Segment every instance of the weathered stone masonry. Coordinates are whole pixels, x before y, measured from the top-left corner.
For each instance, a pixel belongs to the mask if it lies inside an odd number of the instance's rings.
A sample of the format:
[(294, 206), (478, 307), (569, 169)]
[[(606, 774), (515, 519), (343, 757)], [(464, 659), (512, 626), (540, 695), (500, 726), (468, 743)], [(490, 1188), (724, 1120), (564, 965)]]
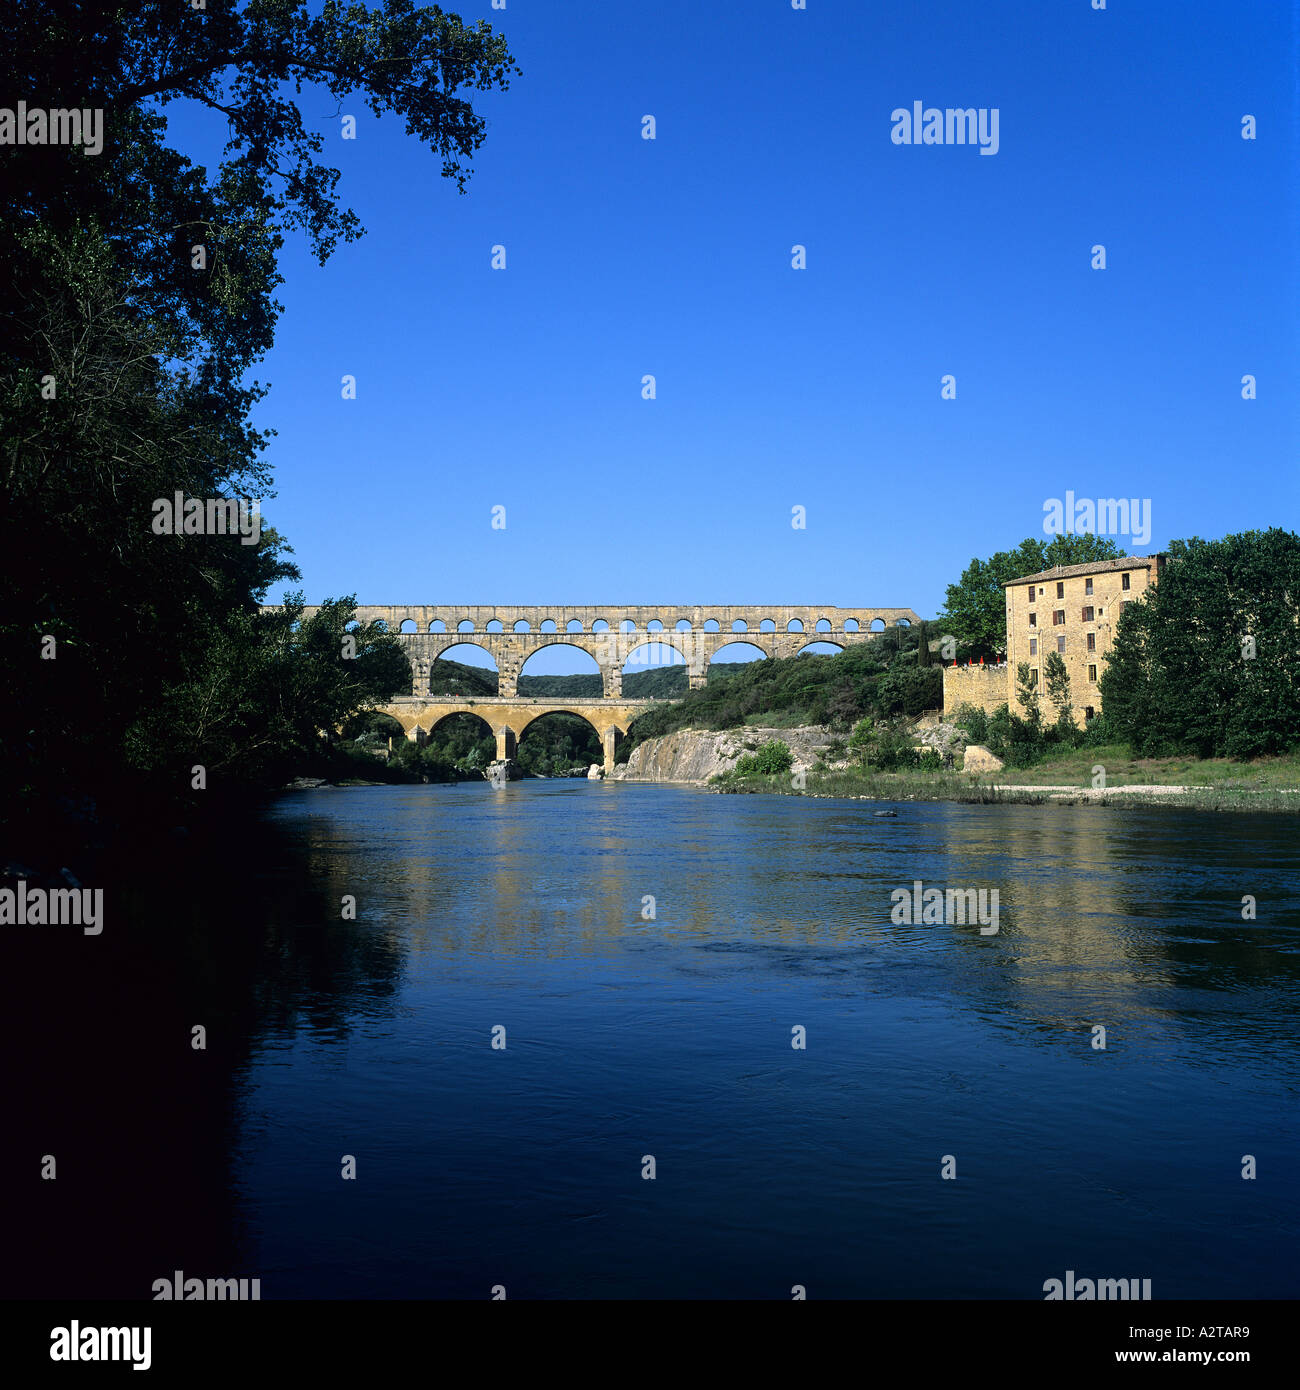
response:
[[(622, 669), (635, 647), (658, 642), (676, 649), (684, 657), (691, 689), (704, 686), (710, 661), (721, 647), (740, 641), (754, 645), (770, 657), (792, 657), (813, 641), (843, 646), (865, 641), (890, 626), (920, 622), (912, 608), (800, 606), (621, 606), (368, 605), (357, 607), (358, 622), (379, 621), (402, 641), (413, 671), (412, 693), (384, 707), (415, 740), (451, 714), (469, 712), (484, 718), (496, 732), (499, 758), (513, 754), (515, 741), (534, 718), (561, 710), (587, 719), (602, 737), (607, 772), (614, 767), (614, 739), (651, 701), (622, 699)], [(576, 647), (594, 658), (602, 677), (603, 699), (580, 702), (524, 699), (517, 695), (518, 676), (529, 657), (545, 647), (559, 644)], [(486, 650), (498, 666), (498, 697), (471, 699), (430, 689), (431, 664), (452, 647), (468, 642)], [(304, 618), (318, 611), (308, 607)]]

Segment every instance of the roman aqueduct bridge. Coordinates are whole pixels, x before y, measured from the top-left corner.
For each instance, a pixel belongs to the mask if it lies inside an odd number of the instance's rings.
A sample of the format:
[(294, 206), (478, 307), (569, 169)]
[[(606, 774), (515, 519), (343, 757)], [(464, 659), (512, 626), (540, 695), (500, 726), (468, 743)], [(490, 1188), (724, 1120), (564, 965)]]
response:
[[(497, 737), (498, 757), (510, 756), (528, 724), (545, 713), (568, 712), (586, 719), (602, 737), (606, 770), (613, 769), (615, 736), (654, 701), (622, 698), (623, 667), (636, 649), (652, 643), (674, 648), (684, 660), (691, 689), (704, 686), (713, 656), (729, 643), (746, 642), (773, 658), (794, 656), (811, 643), (829, 643), (840, 648), (866, 641), (889, 626), (917, 624), (920, 616), (907, 607), (756, 606), (640, 606), (359, 605), (355, 613), (360, 624), (378, 621), (402, 642), (413, 672), (411, 693), (381, 708), (400, 722), (410, 738), (417, 739), (453, 713), (474, 713), (490, 724)], [(576, 700), (529, 699), (518, 695), (518, 679), (525, 664), (534, 653), (556, 644), (577, 648), (593, 658), (602, 677), (603, 696)], [(472, 698), (431, 689), (431, 665), (453, 647), (468, 643), (487, 651), (498, 668), (498, 696)], [(304, 619), (318, 611), (308, 606)]]

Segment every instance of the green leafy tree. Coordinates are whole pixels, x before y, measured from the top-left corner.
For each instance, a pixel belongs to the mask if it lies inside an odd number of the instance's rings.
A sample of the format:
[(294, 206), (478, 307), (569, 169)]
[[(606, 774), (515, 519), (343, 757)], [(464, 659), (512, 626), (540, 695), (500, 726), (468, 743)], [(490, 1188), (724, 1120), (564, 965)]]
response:
[[(301, 231), (320, 261), (362, 228), (334, 196), (338, 174), (320, 161), (324, 137), (311, 131), (323, 101), (353, 93), (376, 113), (393, 113), (442, 160), (442, 173), (462, 188), (486, 127), (469, 98), (505, 86), (516, 69), (503, 40), (486, 25), (399, 0), (366, 6), (277, 0), (194, 9), (172, 0), (90, 6), (33, 0), (0, 8), (0, 89), (76, 94), (76, 105), (104, 110), (104, 152), (95, 158), (72, 146), (0, 147), (0, 540), (9, 580), (0, 630), (13, 677), (0, 695), (0, 800), (8, 813), (34, 800), (117, 788), (129, 770), (170, 778), (184, 759), (168, 745), (193, 739), (189, 760), (209, 758), (233, 778), (274, 767), (302, 744), (301, 718), (327, 725), (359, 695), (386, 682), (369, 677), (390, 659), (378, 652), (348, 672), (321, 667), (310, 646), (331, 615), (292, 639), (257, 609), (272, 584), (298, 578), (281, 539), (267, 526), (250, 546), (239, 537), (154, 534), (152, 502), (163, 497), (269, 497), (268, 432), (250, 422), (265, 389), (249, 372), (273, 342), (283, 237)], [(169, 143), (166, 110), (172, 102), (203, 105), (225, 119), (229, 138), (215, 172), (196, 165)], [(301, 713), (272, 708), (258, 727), (247, 702), (261, 681), (263, 695), (304, 695)], [(212, 705), (218, 697), (235, 702), (224, 715)], [(58, 659), (39, 658), (53, 637)]]
[(1060, 727), (1073, 726), (1071, 699), (1071, 679), (1065, 663), (1058, 652), (1049, 652), (1043, 662), (1043, 674), (1047, 695), (1057, 714), (1057, 722)]
[(1100, 684), (1106, 720), (1140, 755), (1171, 751), (1202, 756), (1252, 757), (1284, 751), (1300, 744), (1300, 535), (1277, 529), (1248, 531), (1211, 541), (1196, 538), (1171, 544), (1169, 560), (1157, 584), (1123, 608)]
[(1055, 536), (1050, 542), (1030, 536), (1013, 550), (997, 552), (986, 560), (972, 559), (958, 582), (947, 587), (945, 611), (940, 620), (946, 631), (956, 637), (960, 656), (992, 658), (1006, 653), (1005, 583), (1050, 568), (1118, 558), (1124, 554), (1111, 539), (1089, 534)]
[(1028, 662), (1020, 662), (1017, 667), (1016, 685), (1019, 702), (1026, 711), (1028, 723), (1036, 730), (1041, 728), (1042, 718), (1039, 687), (1033, 671)]
[(280, 610), (231, 614), (203, 645), (203, 661), (166, 686), (156, 707), (128, 728), (125, 738), (128, 762), (138, 770), (182, 781), (195, 763), (205, 767), (210, 784), (240, 785), (276, 780), (320, 754), (321, 744), (361, 711), (410, 688), (410, 666), (397, 640), (376, 625), (356, 626), (354, 596), (328, 601), (304, 621), (302, 594), (292, 594)]
[(875, 722), (869, 715), (861, 719), (853, 728), (849, 740), (849, 746), (855, 749), (870, 746), (875, 736)]

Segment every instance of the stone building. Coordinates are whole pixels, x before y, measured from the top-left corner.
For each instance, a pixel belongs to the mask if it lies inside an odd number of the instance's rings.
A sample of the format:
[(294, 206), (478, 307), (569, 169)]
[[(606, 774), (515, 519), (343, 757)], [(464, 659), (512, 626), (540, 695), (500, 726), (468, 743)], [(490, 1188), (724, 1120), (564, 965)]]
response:
[(1028, 665), (1043, 702), (1044, 717), (1054, 717), (1047, 699), (1042, 667), (1049, 652), (1059, 653), (1070, 676), (1070, 697), (1076, 724), (1082, 724), (1101, 712), (1100, 679), (1122, 608), (1158, 581), (1167, 560), (1164, 554), (1146, 557), (1131, 557), (1055, 568), (1009, 581), (1005, 584), (1007, 641), (1006, 665), (944, 668), (944, 710), (950, 714), (965, 702), (991, 712), (1005, 702), (1023, 716), (1026, 712), (1018, 699), (1016, 673), (1021, 662)]

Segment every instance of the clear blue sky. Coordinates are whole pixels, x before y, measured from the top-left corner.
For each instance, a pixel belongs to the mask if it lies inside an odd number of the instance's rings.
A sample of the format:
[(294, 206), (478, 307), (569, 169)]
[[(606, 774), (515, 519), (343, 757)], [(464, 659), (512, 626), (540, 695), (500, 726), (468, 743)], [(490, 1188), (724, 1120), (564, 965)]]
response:
[[(396, 119), (375, 120), (353, 99), (358, 139), (344, 142), (331, 99), (305, 97), (367, 234), (318, 268), (301, 240), (286, 247), (278, 343), (256, 375), (273, 384), (258, 421), (279, 431), (271, 449), (279, 493), (263, 510), (294, 546), (309, 602), (354, 591), (362, 603), (804, 603), (907, 605), (929, 617), (968, 560), (1042, 533), (1043, 503), (1054, 496), (1151, 498), (1153, 531), (1143, 554), (1181, 537), (1297, 523), (1297, 161), (1300, 133), (1295, 67), (1299, 6), (1291, 0), (1109, 0), (987, 0), (900, 6), (856, 0), (719, 0), (636, 5), (598, 0), (509, 0), (506, 11), (451, 2), (444, 7), (503, 29), (525, 75), (481, 104), (491, 126), (465, 197)], [(923, 104), (999, 108), (1000, 150), (892, 144), (891, 111)], [(177, 142), (202, 156), (209, 132), (178, 114)], [(1241, 400), (1243, 374), (1257, 376), (1258, 400)], [(340, 399), (343, 374), (357, 377), (357, 400)], [(807, 270), (791, 269), (793, 244), (807, 246)], [(1108, 269), (1090, 268), (1093, 244), (1105, 244)], [(641, 399), (643, 374), (657, 377), (657, 400)], [(957, 400), (939, 398), (945, 373), (956, 376)], [(1258, 119), (1258, 139), (1240, 138), (1245, 113)], [(490, 268), (495, 243), (507, 247), (507, 270)], [(655, 115), (657, 139), (641, 139), (642, 115)], [(806, 530), (791, 528), (792, 506), (807, 507)], [(506, 506), (506, 530), (490, 528), (496, 504)]]

